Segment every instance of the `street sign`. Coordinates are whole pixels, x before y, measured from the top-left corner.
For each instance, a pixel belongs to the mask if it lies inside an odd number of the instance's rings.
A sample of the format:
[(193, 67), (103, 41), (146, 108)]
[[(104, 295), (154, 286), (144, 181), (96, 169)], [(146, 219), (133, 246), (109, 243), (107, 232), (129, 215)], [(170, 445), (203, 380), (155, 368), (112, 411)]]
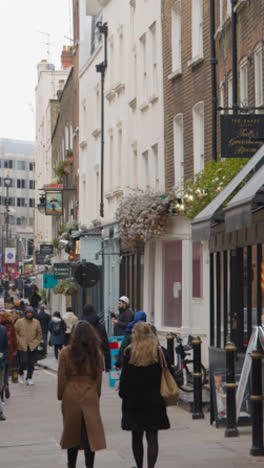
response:
[(46, 256), (47, 255), (42, 255), (39, 251), (35, 251), (35, 263), (38, 265), (50, 264), (51, 263), (50, 260), (45, 260)]
[(54, 273), (54, 278), (57, 279), (66, 279), (71, 277), (71, 269), (69, 264), (67, 263), (54, 263), (53, 267)]
[(53, 255), (53, 245), (51, 244), (41, 244), (40, 247), (40, 254), (44, 256), (49, 255)]
[(102, 252), (101, 234), (90, 234), (90, 233), (85, 236), (80, 238), (80, 261), (84, 260), (87, 262), (92, 263), (98, 266), (102, 266), (102, 255), (98, 252)]
[(16, 262), (16, 249), (14, 248), (5, 248), (5, 261), (6, 265), (7, 263), (11, 264)]
[(97, 283), (100, 279), (100, 271), (98, 267), (94, 264), (85, 262), (80, 265), (77, 269), (74, 274), (74, 276), (76, 280), (80, 286), (90, 288), (96, 285)]
[(236, 114), (228, 115), (221, 115), (221, 158), (249, 158), (254, 155), (263, 143), (264, 127), (264, 115), (259, 114), (257, 115), (251, 114), (247, 115)]
[(44, 274), (43, 277), (43, 289), (51, 289), (58, 284), (58, 283), (57, 279), (55, 279), (53, 274)]

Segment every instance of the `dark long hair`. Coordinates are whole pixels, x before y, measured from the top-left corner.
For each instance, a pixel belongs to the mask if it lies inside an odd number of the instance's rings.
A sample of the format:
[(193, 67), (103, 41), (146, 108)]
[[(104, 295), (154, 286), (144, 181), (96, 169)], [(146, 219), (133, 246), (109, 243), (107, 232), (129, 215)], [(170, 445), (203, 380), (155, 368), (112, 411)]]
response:
[(101, 355), (99, 339), (97, 334), (93, 328), (88, 322), (84, 321), (80, 321), (76, 323), (73, 329), (71, 337), (70, 352), (71, 357), (76, 367), (80, 370), (87, 360), (89, 361), (91, 368), (92, 376), (95, 380), (97, 377), (98, 371), (102, 366), (102, 355)]

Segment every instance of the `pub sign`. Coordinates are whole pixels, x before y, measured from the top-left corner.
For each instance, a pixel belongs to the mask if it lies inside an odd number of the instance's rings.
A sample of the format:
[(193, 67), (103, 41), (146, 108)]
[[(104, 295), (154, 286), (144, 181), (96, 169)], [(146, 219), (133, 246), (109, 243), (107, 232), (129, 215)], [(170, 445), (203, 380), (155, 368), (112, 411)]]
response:
[(251, 158), (257, 151), (263, 143), (264, 131), (264, 115), (256, 115), (252, 114), (248, 115), (235, 114), (229, 115), (221, 115), (221, 158)]
[(61, 191), (46, 191), (46, 198), (45, 211), (46, 215), (52, 215), (59, 216), (63, 214), (63, 192)]

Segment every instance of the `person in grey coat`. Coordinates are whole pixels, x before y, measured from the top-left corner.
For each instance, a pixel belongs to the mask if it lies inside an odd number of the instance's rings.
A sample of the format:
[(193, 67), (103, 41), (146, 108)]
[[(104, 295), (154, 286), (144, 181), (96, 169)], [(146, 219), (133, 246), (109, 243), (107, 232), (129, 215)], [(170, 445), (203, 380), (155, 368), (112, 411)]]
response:
[(114, 336), (123, 336), (125, 331), (128, 326), (128, 323), (133, 321), (134, 319), (134, 315), (133, 311), (129, 308), (129, 298), (126, 296), (121, 296), (118, 303), (119, 314), (117, 317), (113, 310), (110, 310), (110, 312), (112, 320), (114, 327)]

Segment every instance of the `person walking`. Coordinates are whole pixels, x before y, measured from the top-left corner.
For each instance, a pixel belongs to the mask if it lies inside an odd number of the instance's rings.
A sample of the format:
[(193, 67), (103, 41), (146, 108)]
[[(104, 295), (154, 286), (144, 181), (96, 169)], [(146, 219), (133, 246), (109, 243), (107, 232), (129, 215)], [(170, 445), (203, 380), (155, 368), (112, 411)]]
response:
[(67, 449), (68, 467), (75, 468), (79, 449), (84, 449), (86, 467), (91, 468), (94, 466), (95, 451), (105, 449), (106, 445), (103, 425), (100, 414), (99, 402), (101, 391), (103, 361), (100, 349), (99, 339), (93, 327), (87, 321), (78, 321), (74, 326), (72, 333), (70, 345), (62, 349), (59, 360), (58, 373), (57, 395), (58, 399), (62, 401), (63, 431), (60, 444), (63, 449)]
[(120, 336), (124, 335), (124, 332), (127, 327), (129, 322), (133, 321), (134, 317), (134, 313), (133, 312), (129, 307), (129, 298), (126, 296), (121, 296), (118, 303), (119, 314), (118, 317), (116, 315), (114, 311), (115, 310), (110, 310), (110, 315), (111, 313), (112, 320), (114, 327), (114, 336)]
[(62, 348), (64, 344), (65, 340), (65, 337), (66, 325), (59, 311), (55, 311), (49, 324), (49, 330), (51, 334), (49, 345), (50, 343), (50, 346), (54, 346), (54, 354), (56, 359), (58, 359), (59, 352)]
[(37, 319), (33, 318), (34, 314), (34, 310), (31, 306), (27, 306), (25, 310), (25, 316), (22, 318), (17, 320), (15, 324), (15, 328), (17, 337), (17, 346), (19, 353), (19, 365), (18, 380), (20, 384), (24, 383), (24, 371), (27, 371), (26, 380), (27, 385), (33, 385), (34, 383), (32, 379), (34, 371), (34, 366), (36, 361), (37, 353), (37, 348), (41, 341), (42, 336), (40, 324)]
[(38, 293), (38, 289), (36, 285), (33, 285), (32, 288), (32, 293), (30, 297), (29, 298), (29, 303), (32, 308), (37, 312), (38, 306), (41, 300), (41, 298), (39, 294)]
[(111, 361), (110, 348), (107, 333), (104, 325), (100, 321), (99, 317), (96, 313), (95, 308), (90, 304), (86, 304), (83, 309), (82, 321), (83, 319), (93, 326), (97, 333), (100, 339), (101, 346), (101, 350), (103, 354), (104, 358), (104, 370), (108, 373), (111, 369)]
[(4, 394), (6, 399), (10, 398), (10, 393), (8, 377), (9, 375), (9, 370), (15, 357), (17, 353), (17, 340), (15, 328), (13, 320), (12, 312), (7, 310), (1, 315), (0, 322), (1, 325), (5, 326), (7, 332), (8, 340), (8, 359), (4, 371), (4, 388), (1, 390)]
[(158, 339), (149, 326), (143, 322), (139, 322), (132, 328), (132, 344), (126, 348), (124, 355), (123, 368), (120, 379), (119, 395), (122, 399), (122, 429), (127, 430), (132, 432), (132, 450), (136, 462), (137, 468), (143, 468), (143, 436), (146, 432), (147, 446), (147, 458), (148, 468), (153, 468), (156, 463), (158, 455), (158, 431), (162, 429), (167, 429), (170, 427), (165, 404), (161, 396), (160, 391), (162, 369), (158, 354)]
[(124, 333), (124, 337), (121, 343), (118, 355), (115, 363), (114, 368), (119, 369), (123, 368), (122, 367), (123, 359), (123, 354), (126, 347), (130, 345), (132, 340), (131, 334), (133, 328), (136, 323), (141, 322), (141, 321), (146, 322), (146, 313), (142, 311), (141, 311), (136, 312), (136, 313), (133, 321), (129, 323), (127, 328)]
[[(6, 329), (4, 326), (0, 325), (0, 393), (1, 393), (4, 383), (4, 372), (6, 364), (8, 360), (8, 338)], [(1, 397), (0, 399), (0, 421), (2, 421), (6, 420), (6, 418), (3, 411), (3, 405)]]
[(44, 351), (46, 355), (47, 353), (47, 342), (48, 330), (49, 324), (51, 320), (51, 316), (45, 311), (45, 307), (42, 305), (40, 308), (39, 312), (36, 317), (39, 320), (41, 328), (43, 341), (44, 345)]
[(78, 321), (78, 317), (73, 313), (72, 307), (67, 307), (66, 312), (63, 317), (63, 319), (66, 325), (65, 338), (65, 343), (64, 341), (65, 346), (69, 344), (70, 342), (71, 333), (73, 325)]
[(11, 284), (11, 286), (9, 290), (8, 291), (9, 296), (12, 301), (13, 299), (13, 303), (17, 302), (19, 303), (21, 298), (20, 291), (17, 289), (15, 284)]

